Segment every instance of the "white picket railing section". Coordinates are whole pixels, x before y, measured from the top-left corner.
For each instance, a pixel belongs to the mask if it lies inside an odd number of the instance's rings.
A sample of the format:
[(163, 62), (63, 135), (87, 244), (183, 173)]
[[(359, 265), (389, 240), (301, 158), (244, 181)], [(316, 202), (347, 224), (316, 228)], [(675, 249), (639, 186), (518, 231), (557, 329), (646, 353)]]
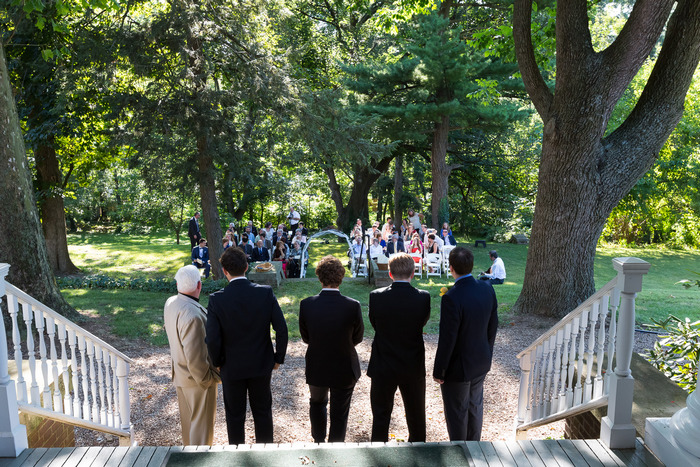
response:
[(613, 263), (618, 272), (617, 276), (546, 332), (518, 355), (521, 371), (519, 399), (516, 426), (516, 437), (523, 438), (527, 430), (608, 404), (608, 399), (613, 379), (617, 405), (628, 406), (631, 418), (632, 388), (618, 395), (619, 379), (632, 379), (629, 369), (634, 337), (634, 299), (641, 286), (641, 276), (648, 271), (649, 264), (636, 258), (616, 258)]
[[(19, 410), (119, 436), (123, 444), (128, 443), (132, 433), (130, 418), (130, 409), (128, 377), (131, 360), (119, 351), (9, 283), (5, 282), (6, 302), (12, 325), (12, 339), (10, 349), (14, 349), (14, 362), (16, 366), (16, 394)], [(23, 359), (28, 362), (28, 375), (23, 370)]]

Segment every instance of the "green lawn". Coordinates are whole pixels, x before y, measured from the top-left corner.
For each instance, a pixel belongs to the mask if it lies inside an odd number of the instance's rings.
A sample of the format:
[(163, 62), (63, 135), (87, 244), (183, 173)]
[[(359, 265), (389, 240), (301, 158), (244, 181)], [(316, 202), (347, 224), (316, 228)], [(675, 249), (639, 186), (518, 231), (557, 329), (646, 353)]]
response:
[[(637, 318), (640, 323), (650, 323), (652, 318), (662, 319), (671, 314), (700, 319), (700, 289), (685, 289), (676, 283), (680, 280), (693, 278), (691, 271), (700, 269), (700, 251), (682, 251), (654, 248), (623, 248), (605, 245), (598, 248), (595, 266), (596, 287), (602, 286), (615, 275), (611, 259), (622, 256), (636, 256), (651, 263), (651, 270), (644, 280), (643, 289), (637, 300)], [(108, 234), (69, 235), (69, 250), (74, 263), (88, 273), (98, 273), (123, 278), (137, 277), (141, 278), (170, 277), (188, 260), (189, 242), (176, 245), (174, 240), (164, 235), (137, 236)], [(63, 293), (72, 305), (85, 313), (111, 317), (112, 332), (120, 336), (147, 339), (156, 345), (168, 344), (162, 326), (162, 307), (169, 294), (124, 290), (65, 289)], [(313, 279), (315, 263), (324, 255), (333, 254), (345, 260), (346, 245), (337, 243), (333, 237), (326, 237), (330, 240), (327, 245), (320, 239), (313, 242), (310, 249), (310, 264), (307, 281), (288, 281), (275, 292), (287, 320), (291, 337), (298, 337), (298, 317), (299, 301), (320, 291), (320, 284)], [(499, 301), (499, 311), (503, 319), (508, 319), (511, 308), (520, 292), (524, 275), (527, 246), (510, 244), (490, 244), (489, 248), (497, 249), (505, 264), (507, 272), (507, 283), (495, 287)], [(425, 332), (437, 333), (439, 319), (440, 287), (451, 284), (452, 280), (444, 277), (414, 280), (414, 286), (430, 291), (432, 298), (432, 315)], [(341, 285), (341, 292), (360, 301), (365, 313), (366, 334), (372, 336), (372, 330), (367, 319), (368, 294), (371, 288), (364, 279), (350, 279), (348, 274), (348, 279)], [(479, 248), (475, 252), (475, 273), (488, 268), (490, 264), (487, 249)], [(201, 303), (206, 306), (208, 298), (204, 296)]]

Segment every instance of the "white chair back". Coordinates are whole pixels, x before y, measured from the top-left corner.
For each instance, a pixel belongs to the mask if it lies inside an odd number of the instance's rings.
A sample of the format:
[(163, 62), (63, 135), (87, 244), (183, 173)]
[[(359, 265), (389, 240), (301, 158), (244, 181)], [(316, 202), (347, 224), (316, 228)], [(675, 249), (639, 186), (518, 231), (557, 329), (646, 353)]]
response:
[(426, 277), (432, 276), (436, 276), (441, 277), (442, 273), (442, 255), (438, 253), (430, 253), (426, 255)]
[[(415, 273), (418, 277), (422, 278), (422, 270), (423, 272), (422, 265), (423, 261), (421, 252), (414, 252), (409, 254), (414, 258), (415, 264)], [(418, 258), (418, 261), (415, 260), (415, 258)]]

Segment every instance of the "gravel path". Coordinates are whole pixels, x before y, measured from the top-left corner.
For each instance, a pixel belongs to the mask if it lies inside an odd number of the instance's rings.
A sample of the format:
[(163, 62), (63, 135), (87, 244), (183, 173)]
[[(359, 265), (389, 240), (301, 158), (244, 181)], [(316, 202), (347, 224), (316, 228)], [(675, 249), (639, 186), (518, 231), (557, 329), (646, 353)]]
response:
[[(170, 357), (167, 347), (154, 347), (138, 341), (111, 339), (112, 344), (135, 360), (130, 376), (132, 420), (138, 445), (164, 446), (181, 444), (180, 425), (175, 391), (170, 381)], [(481, 439), (487, 441), (514, 439), (514, 419), (516, 415), (519, 383), (519, 369), (516, 355), (557, 321), (537, 317), (520, 316), (501, 322), (497, 336), (493, 366), (485, 381), (484, 424)], [(304, 355), (306, 346), (300, 341), (292, 341), (289, 345), (285, 364), (272, 375), (274, 438), (277, 443), (312, 442), (308, 412), (308, 389), (304, 377)], [(365, 374), (371, 351), (371, 339), (366, 338), (357, 348), (363, 372), (353, 394), (346, 442), (362, 442), (370, 440), (372, 417), (369, 399), (370, 379)], [(427, 422), (427, 441), (441, 441), (448, 440), (439, 386), (432, 381), (431, 372), (437, 344), (438, 335), (425, 335), (427, 374), (426, 410)], [(390, 432), (398, 440), (407, 440), (408, 434), (401, 398), (397, 391)], [(118, 445), (117, 439), (109, 435), (78, 429), (76, 435), (77, 446)], [(529, 439), (563, 438), (564, 422), (558, 422), (529, 431)], [(223, 399), (219, 388), (214, 444), (227, 444)], [(656, 335), (636, 333), (638, 351), (653, 345)], [(85, 327), (101, 336), (105, 335), (105, 324), (96, 322)], [(248, 444), (253, 442), (253, 423), (249, 411), (246, 426)]]

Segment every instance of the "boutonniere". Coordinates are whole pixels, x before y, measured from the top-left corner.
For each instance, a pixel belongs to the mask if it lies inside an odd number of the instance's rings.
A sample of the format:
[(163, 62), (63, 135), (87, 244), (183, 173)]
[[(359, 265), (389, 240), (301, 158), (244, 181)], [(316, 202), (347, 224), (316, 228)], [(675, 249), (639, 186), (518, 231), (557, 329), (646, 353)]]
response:
[(448, 287), (444, 286), (440, 289), (440, 291), (439, 295), (442, 296), (446, 294), (449, 290), (451, 287), (452, 286)]

